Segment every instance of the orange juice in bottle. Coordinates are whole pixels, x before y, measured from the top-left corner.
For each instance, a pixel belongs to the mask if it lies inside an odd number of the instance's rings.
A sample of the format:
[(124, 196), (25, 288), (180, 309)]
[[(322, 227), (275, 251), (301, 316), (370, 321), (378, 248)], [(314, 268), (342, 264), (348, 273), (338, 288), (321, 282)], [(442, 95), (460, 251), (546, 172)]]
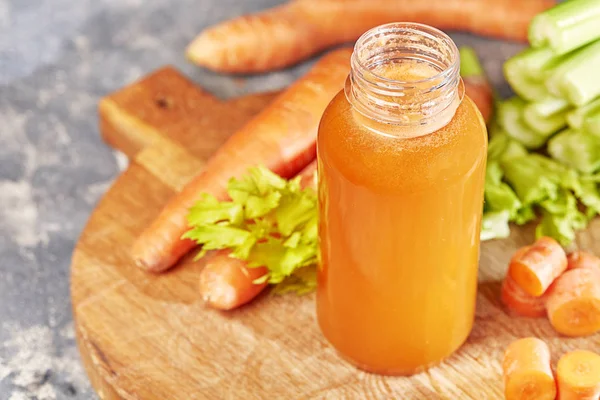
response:
[(464, 343), (472, 327), (474, 318), (487, 141), (485, 124), (474, 103), (465, 95), (459, 73), (459, 53), (453, 41), (441, 31), (421, 24), (397, 23), (377, 27), (367, 32), (357, 41), (352, 59), (352, 69), (345, 88), (334, 98), (322, 117), (318, 138), (320, 238), (320, 261), (318, 277), (317, 306), (318, 321), (324, 335), (342, 356), (360, 368), (377, 373), (397, 375), (413, 374), (441, 361)]

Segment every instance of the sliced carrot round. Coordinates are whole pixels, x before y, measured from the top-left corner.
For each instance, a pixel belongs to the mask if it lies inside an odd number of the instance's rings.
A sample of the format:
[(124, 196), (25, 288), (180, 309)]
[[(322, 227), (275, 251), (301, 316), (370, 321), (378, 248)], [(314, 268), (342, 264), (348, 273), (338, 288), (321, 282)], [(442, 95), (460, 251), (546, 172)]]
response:
[(546, 305), (548, 317), (552, 325), (559, 333), (569, 336), (587, 336), (600, 331), (600, 271), (579, 268), (571, 270), (566, 272), (558, 278), (548, 291)]
[(531, 295), (537, 297), (542, 296), (547, 289), (552, 283), (567, 267), (567, 262), (566, 255), (560, 244), (553, 239), (548, 237), (542, 237), (535, 242), (528, 250), (523, 252), (519, 257), (513, 257), (509, 266), (509, 274), (514, 281), (526, 292)]
[(590, 351), (581, 350), (577, 350), (568, 353), (562, 356), (557, 365), (557, 377), (560, 400), (598, 400), (600, 397), (600, 355)]

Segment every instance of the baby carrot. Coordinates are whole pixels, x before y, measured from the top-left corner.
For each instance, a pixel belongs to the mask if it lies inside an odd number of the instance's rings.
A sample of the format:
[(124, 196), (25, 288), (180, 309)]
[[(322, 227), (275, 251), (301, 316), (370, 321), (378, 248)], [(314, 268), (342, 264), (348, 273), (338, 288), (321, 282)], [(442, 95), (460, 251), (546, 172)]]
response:
[(509, 266), (509, 275), (524, 291), (533, 296), (538, 297), (542, 295), (554, 280), (566, 269), (567, 265), (566, 255), (560, 244), (553, 239), (548, 237), (542, 237), (535, 242), (531, 247), (519, 257), (512, 260)]
[(567, 336), (585, 336), (600, 331), (600, 272), (592, 269), (577, 268), (564, 273), (555, 281), (548, 291), (546, 304), (547, 312), (550, 322), (557, 332)]
[[(212, 307), (221, 310), (231, 310), (249, 302), (259, 294), (266, 287), (267, 283), (255, 284), (254, 280), (265, 275), (268, 271), (265, 267), (249, 268), (246, 262), (229, 256), (229, 251), (218, 251), (209, 261), (200, 274), (200, 283), (199, 287), (201, 295), (205, 302)], [(305, 188), (309, 187), (314, 189), (316, 187), (315, 174), (318, 164), (314, 161), (299, 174), (301, 187)]]
[(246, 262), (229, 256), (229, 251), (223, 250), (216, 253), (207, 263), (201, 272), (200, 277), (200, 292), (204, 301), (214, 308), (222, 310), (231, 310), (249, 302), (261, 292), (267, 285), (267, 283), (255, 284), (253, 281), (263, 276), (269, 271), (264, 267), (252, 268), (248, 268)]
[(425, 1), (403, 0), (292, 0), (285, 4), (256, 14), (241, 16), (206, 29), (187, 47), (187, 57), (197, 64), (217, 71), (235, 73), (258, 73), (281, 68), (292, 65), (330, 47), (355, 40), (366, 31), (379, 25), (399, 21), (409, 21), (423, 23), (445, 30), (461, 30), (483, 35), (526, 42), (528, 25), (534, 16), (556, 4), (554, 0), (435, 0)]
[(138, 237), (132, 249), (132, 257), (140, 267), (153, 272), (164, 271), (176, 263), (179, 258), (194, 246), (193, 241), (180, 239), (188, 228), (186, 217), (189, 209), (204, 192), (221, 199), (226, 197), (226, 186), (229, 179), (243, 175), (250, 166), (263, 165), (283, 177), (291, 177), (315, 158), (315, 141), (320, 118), (328, 103), (343, 86), (349, 70), (350, 49), (340, 49), (325, 56), (302, 78), (296, 82), (263, 111), (232, 136), (214, 155), (208, 162), (204, 170), (185, 187), (182, 192), (174, 196), (151, 225)]
[(594, 269), (600, 271), (600, 258), (590, 253), (578, 250), (571, 253), (567, 256), (568, 264), (567, 268), (568, 270), (580, 268), (590, 269)]
[(531, 337), (517, 340), (509, 345), (505, 352), (503, 362), (503, 368), (506, 400), (554, 400), (556, 396), (556, 385), (552, 372), (550, 362), (550, 352), (548, 346), (542, 340)]
[(575, 350), (562, 356), (558, 362), (557, 367), (558, 392), (559, 392), (558, 400), (598, 400), (600, 397), (600, 355), (590, 351), (580, 350)]

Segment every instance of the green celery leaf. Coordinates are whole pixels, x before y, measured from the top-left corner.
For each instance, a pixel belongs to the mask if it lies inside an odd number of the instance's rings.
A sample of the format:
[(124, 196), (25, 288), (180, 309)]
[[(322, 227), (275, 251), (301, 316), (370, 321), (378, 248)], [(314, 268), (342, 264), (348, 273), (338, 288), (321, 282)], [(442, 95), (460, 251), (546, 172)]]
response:
[(526, 223), (535, 219), (536, 215), (532, 205), (527, 205), (529, 206), (524, 206), (518, 209), (512, 221), (519, 225), (522, 225)]
[(281, 263), (286, 251), (283, 241), (279, 238), (274, 238), (270, 237), (261, 242), (256, 243), (253, 247), (247, 259), (249, 267), (257, 267), (264, 266), (268, 269), (270, 274), (275, 274), (279, 275), (281, 270)]
[(258, 195), (259, 193), (258, 189), (253, 179), (249, 176), (245, 176), (240, 179), (233, 178), (229, 180), (227, 189), (229, 197), (236, 203), (244, 206), (249, 196), (254, 195)]
[(245, 217), (248, 219), (253, 219), (261, 217), (266, 215), (276, 208), (279, 204), (282, 194), (279, 192), (272, 191), (274, 192), (263, 193), (262, 197), (254, 195), (248, 195), (245, 206)]
[(508, 224), (509, 220), (509, 212), (505, 210), (504, 211), (488, 212), (484, 213), (482, 220), (482, 224), (480, 236), (482, 241), (498, 238), (504, 238), (508, 237), (510, 233), (510, 229)]
[(244, 241), (236, 247), (232, 247), (232, 251), (231, 255), (236, 258), (243, 260), (247, 260), (253, 247), (257, 243), (259, 236), (252, 234), (250, 234)]
[(536, 237), (549, 236), (555, 238), (562, 246), (568, 246), (575, 238), (575, 231), (584, 228), (587, 220), (586, 216), (580, 213), (580, 215), (560, 214), (553, 214), (543, 210), (541, 222), (536, 229)]
[(198, 225), (193, 227), (181, 237), (185, 239), (191, 239), (203, 247), (197, 258), (200, 258), (209, 250), (233, 248), (246, 244), (251, 236), (251, 233), (243, 229), (229, 226), (207, 225)]
[(553, 158), (566, 165), (588, 174), (594, 172), (600, 168), (600, 138), (594, 135), (581, 131), (568, 129), (561, 132), (551, 139), (548, 144), (548, 152)]
[(506, 161), (512, 158), (523, 156), (528, 154), (526, 149), (522, 144), (508, 136), (505, 132), (500, 132), (490, 139), (488, 146), (488, 161)]
[(490, 161), (487, 166), (484, 190), (485, 205), (486, 211), (498, 211), (507, 210), (511, 219), (515, 216), (517, 211), (522, 205), (512, 188), (502, 181), (502, 170), (498, 161)]
[(259, 166), (257, 167), (249, 169), (249, 173), (255, 183), (258, 190), (260, 194), (265, 194), (272, 190), (282, 190), (286, 187), (287, 181), (271, 171), (267, 168), (263, 166)]
[(568, 245), (574, 240), (576, 231), (585, 228), (587, 221), (587, 216), (578, 209), (577, 200), (573, 194), (567, 190), (563, 189), (559, 191), (558, 196), (554, 199), (541, 202), (542, 212), (542, 219), (536, 230), (536, 237), (546, 236), (550, 236), (556, 239), (563, 245)]
[(302, 237), (302, 243), (308, 244), (309, 243), (318, 243), (318, 219), (316, 213), (305, 225), (301, 231)]
[(502, 163), (502, 165), (507, 182), (513, 187), (518, 197), (525, 206), (535, 204), (547, 199), (552, 199), (556, 197), (558, 188), (559, 187), (554, 176), (548, 176), (548, 172), (534, 155), (526, 155), (528, 156), (517, 157)]
[(243, 207), (239, 204), (232, 202), (225, 201), (219, 202), (215, 197), (205, 194), (193, 205), (189, 211), (187, 219), (190, 226), (209, 224), (225, 221), (227, 221), (234, 225), (239, 225), (243, 219)]
[(597, 186), (594, 182), (586, 181), (582, 181), (579, 190), (575, 192), (576, 195), (583, 204), (588, 208), (587, 213), (590, 218), (597, 214), (600, 214), (600, 194)]
[(297, 270), (290, 276), (286, 278), (280, 283), (275, 286), (273, 293), (278, 294), (282, 294), (290, 292), (294, 292), (301, 295), (315, 291), (317, 284), (317, 273), (315, 268), (308, 267), (304, 267)]
[(290, 193), (282, 198), (280, 206), (275, 211), (275, 218), (278, 228), (282, 235), (287, 236), (307, 222), (315, 215), (315, 211), (317, 206), (316, 201), (316, 196), (312, 193), (308, 191), (301, 191), (303, 192)]

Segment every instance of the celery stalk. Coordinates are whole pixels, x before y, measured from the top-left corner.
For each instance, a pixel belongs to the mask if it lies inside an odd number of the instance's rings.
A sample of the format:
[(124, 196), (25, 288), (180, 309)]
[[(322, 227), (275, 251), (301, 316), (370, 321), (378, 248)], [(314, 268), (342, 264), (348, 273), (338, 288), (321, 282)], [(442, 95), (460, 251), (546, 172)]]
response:
[(583, 127), (586, 116), (591, 113), (595, 113), (596, 111), (600, 111), (600, 98), (599, 98), (581, 107), (576, 108), (568, 113), (567, 118), (568, 123), (571, 128), (580, 129)]
[(534, 81), (542, 81), (542, 72), (550, 66), (551, 66), (562, 58), (561, 56), (557, 56), (552, 50), (547, 47), (541, 47), (539, 48), (527, 48), (508, 59), (505, 63), (505, 68), (508, 68), (512, 72), (516, 72)]
[(600, 80), (598, 77), (598, 67), (600, 64), (600, 41), (597, 41), (571, 54), (550, 71), (548, 78), (545, 82), (548, 90), (553, 94), (559, 97), (563, 96), (574, 105), (581, 106), (587, 103), (600, 95)]
[(460, 73), (462, 77), (479, 76), (485, 76), (483, 68), (475, 51), (472, 47), (463, 46), (459, 48), (460, 60)]
[(589, 133), (597, 137), (600, 137), (600, 109), (598, 109), (586, 116), (584, 123), (582, 127), (584, 131)]
[(526, 108), (531, 110), (537, 115), (541, 117), (548, 117), (556, 114), (560, 112), (565, 111), (570, 108), (570, 105), (564, 98), (548, 97), (536, 102), (527, 104)]
[(538, 133), (531, 129), (524, 121), (524, 116), (525, 102), (521, 99), (517, 97), (514, 97), (501, 103), (498, 108), (498, 122), (510, 137), (521, 143), (527, 148), (532, 149), (537, 149), (545, 144), (547, 136)]
[(600, 38), (600, 2), (597, 0), (571, 0), (560, 4), (534, 17), (529, 27), (529, 41), (532, 47), (548, 46), (557, 54), (565, 54), (573, 50)]
[(549, 92), (543, 83), (534, 81), (518, 72), (510, 71), (505, 63), (505, 76), (512, 89), (517, 95), (529, 101), (537, 101), (549, 96)]
[(507, 60), (504, 64), (504, 74), (511, 87), (515, 93), (527, 100), (532, 101), (540, 100), (548, 96), (549, 94), (543, 83), (544, 71), (555, 64), (559, 58), (554, 55), (551, 50), (546, 48), (534, 49), (528, 48)]
[(548, 153), (556, 160), (562, 164), (576, 169), (581, 172), (587, 174), (592, 173), (600, 168), (600, 138), (583, 131), (567, 129), (554, 136), (548, 143)]
[(541, 116), (529, 108), (525, 107), (523, 116), (526, 124), (537, 133), (546, 137), (550, 136), (552, 133), (556, 132), (566, 126), (567, 122), (566, 118), (567, 112), (563, 111), (547, 117)]
[(566, 126), (567, 122), (566, 120), (569, 104), (564, 99), (549, 97), (539, 102), (530, 103), (525, 106), (523, 116), (526, 124), (538, 133), (543, 135), (548, 136)]

